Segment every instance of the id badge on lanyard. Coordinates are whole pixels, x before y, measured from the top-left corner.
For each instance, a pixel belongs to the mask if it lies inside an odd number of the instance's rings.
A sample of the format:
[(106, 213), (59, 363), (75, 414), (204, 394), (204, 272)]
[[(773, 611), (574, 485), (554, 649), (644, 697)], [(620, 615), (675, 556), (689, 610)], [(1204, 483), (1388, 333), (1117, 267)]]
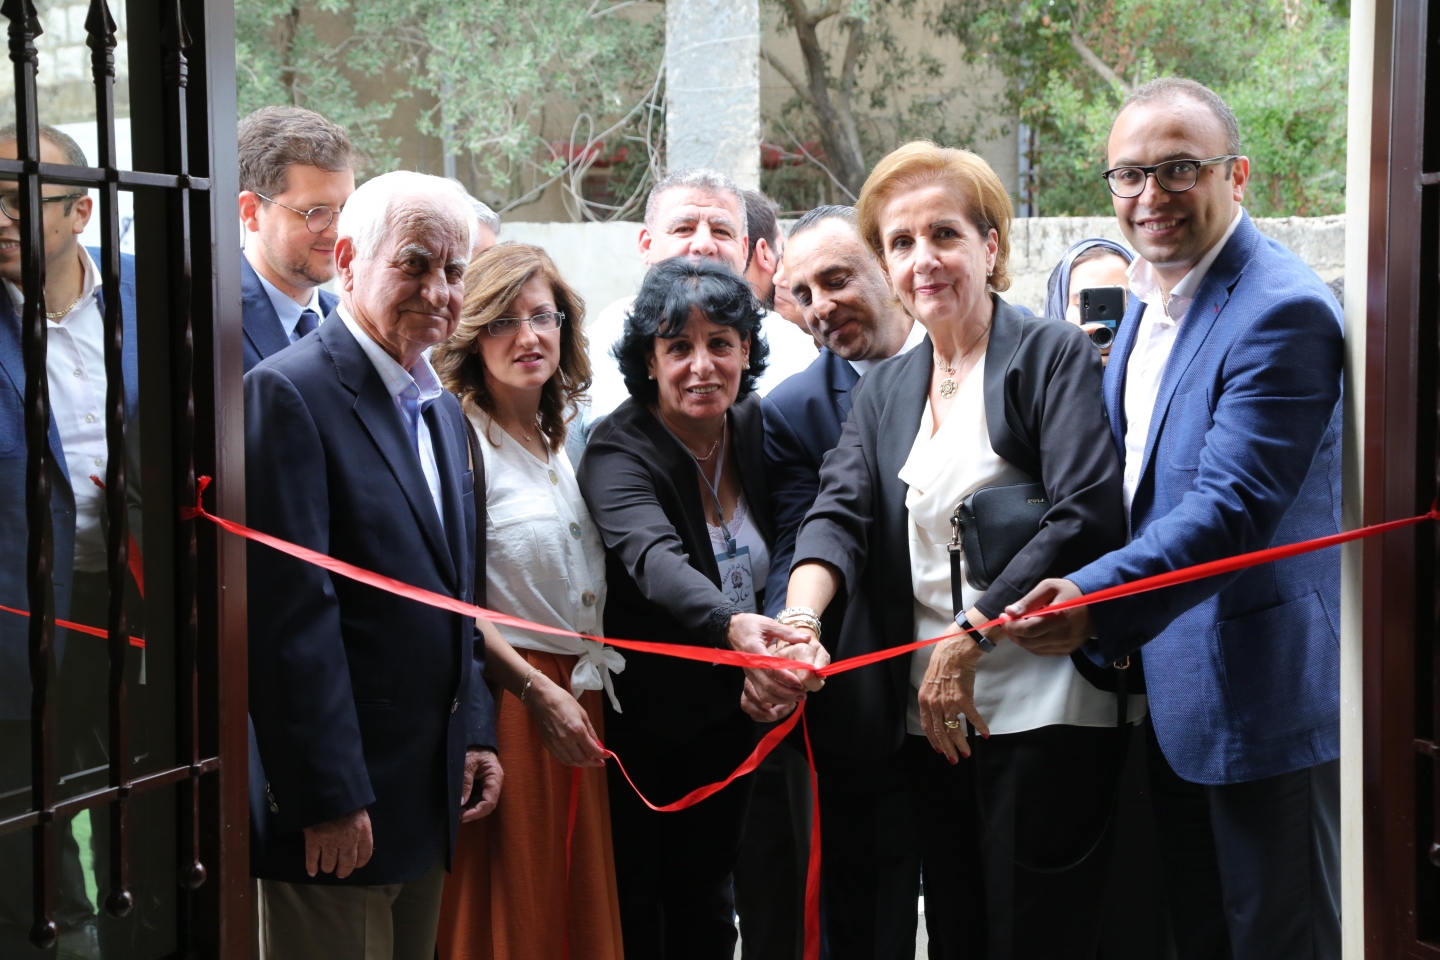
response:
[(716, 553), (715, 557), (720, 575), (720, 585), (723, 593), (743, 612), (757, 613), (756, 594), (749, 546), (743, 546), (733, 551)]

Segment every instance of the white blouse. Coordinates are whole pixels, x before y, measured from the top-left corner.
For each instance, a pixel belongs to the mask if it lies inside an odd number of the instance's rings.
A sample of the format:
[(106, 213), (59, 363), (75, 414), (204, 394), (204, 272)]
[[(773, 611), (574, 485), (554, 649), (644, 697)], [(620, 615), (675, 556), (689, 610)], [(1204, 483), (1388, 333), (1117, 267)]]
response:
[[(907, 485), (908, 534), (914, 601), (916, 641), (954, 632), (948, 545), (951, 534), (950, 519), (960, 501), (982, 487), (1031, 482), (1029, 475), (997, 455), (990, 444), (983, 397), (984, 356), (964, 380), (941, 428), (935, 432), (933, 412), (927, 401), (915, 441), (899, 476)], [(1096, 689), (1081, 676), (1067, 657), (1036, 656), (1011, 642), (1003, 642), (978, 662), (974, 704), (993, 734), (1016, 733), (1056, 724), (1103, 727), (1115, 724), (1114, 695)], [(907, 730), (912, 734), (921, 735), (917, 697), (934, 649), (933, 645), (914, 651), (910, 673), (911, 694), (907, 706)], [(970, 584), (968, 566), (961, 554), (963, 608), (968, 610), (983, 593)], [(1131, 720), (1144, 716), (1144, 696), (1130, 698)]]
[[(573, 468), (563, 448), (552, 452), (548, 463), (540, 460), (482, 412), (467, 404), (467, 413), (478, 438), (485, 468), (486, 576), (490, 608), (548, 626), (601, 636), (606, 595), (604, 552), (601, 538), (580, 493)], [(619, 712), (610, 674), (622, 671), (626, 662), (617, 650), (594, 641), (496, 624), (500, 632), (511, 646), (579, 657), (570, 678), (573, 691), (604, 689)]]

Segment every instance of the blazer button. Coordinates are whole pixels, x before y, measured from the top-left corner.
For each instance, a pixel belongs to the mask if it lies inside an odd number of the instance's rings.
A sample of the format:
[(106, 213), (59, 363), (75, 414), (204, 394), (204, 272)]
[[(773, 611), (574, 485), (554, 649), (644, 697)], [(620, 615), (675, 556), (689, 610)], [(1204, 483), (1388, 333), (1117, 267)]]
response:
[(582, 533), (580, 525), (576, 522), (572, 522), (569, 526), (569, 532), (573, 538), (578, 539), (581, 537)]
[(588, 591), (583, 592), (581, 598), (582, 605), (586, 607), (592, 607), (596, 601), (596, 595), (593, 591)]
[(278, 804), (275, 799), (271, 788), (271, 784), (267, 781), (264, 786), (264, 791), (267, 798), (270, 811), (274, 814), (278, 814), (279, 810)]
[(458, 699), (453, 701), (450, 711), (453, 715), (458, 709), (459, 703)]
[(557, 472), (553, 468), (548, 471), (549, 481), (554, 485), (559, 485), (560, 479)]

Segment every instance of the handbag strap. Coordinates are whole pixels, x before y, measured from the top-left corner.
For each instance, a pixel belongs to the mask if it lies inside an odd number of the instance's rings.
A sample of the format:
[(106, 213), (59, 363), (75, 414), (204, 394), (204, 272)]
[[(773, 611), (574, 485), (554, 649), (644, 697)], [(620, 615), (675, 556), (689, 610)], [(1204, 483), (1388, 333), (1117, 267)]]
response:
[(466, 417), (465, 428), (470, 464), (474, 479), (473, 490), (475, 501), (475, 547), (473, 604), (483, 607), (488, 606), (486, 583), (486, 548), (487, 544), (485, 502), (486, 482), (484, 460), (473, 426)]

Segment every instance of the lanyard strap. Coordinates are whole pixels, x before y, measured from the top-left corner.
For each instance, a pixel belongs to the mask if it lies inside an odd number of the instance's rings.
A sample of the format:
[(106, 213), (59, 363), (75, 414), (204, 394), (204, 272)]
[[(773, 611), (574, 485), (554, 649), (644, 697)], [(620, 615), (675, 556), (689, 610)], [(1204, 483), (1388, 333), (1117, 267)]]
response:
[(668, 425), (663, 415), (657, 410), (660, 421), (666, 430), (691, 458), (694, 465), (707, 490), (711, 493), (716, 507), (720, 527), (728, 556), (733, 558), (737, 551), (736, 540), (731, 534), (723, 514), (723, 506), (717, 489), (723, 477), (723, 470), (728, 447), (728, 415), (722, 423), (722, 437), (720, 442), (715, 481), (712, 482), (703, 469), (699, 461)]

